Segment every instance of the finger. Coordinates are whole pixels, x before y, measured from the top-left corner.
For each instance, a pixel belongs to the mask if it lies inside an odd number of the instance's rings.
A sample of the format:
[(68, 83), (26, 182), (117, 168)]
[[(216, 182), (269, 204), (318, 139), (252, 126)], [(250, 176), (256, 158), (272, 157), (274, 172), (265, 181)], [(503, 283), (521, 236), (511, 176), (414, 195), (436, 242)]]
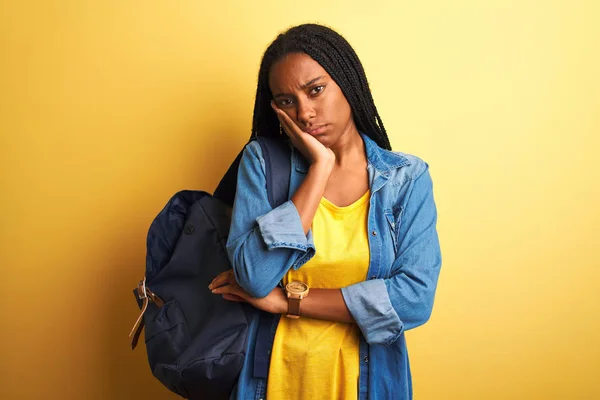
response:
[(213, 289), (223, 285), (226, 281), (226, 277), (219, 275), (213, 279), (213, 281), (208, 285), (209, 289)]
[(285, 131), (288, 136), (293, 135), (301, 135), (303, 132), (293, 120), (282, 110), (272, 101), (271, 105), (277, 116), (282, 127)]
[(230, 294), (224, 294), (223, 293), (222, 298), (229, 301), (238, 302), (245, 302), (247, 301), (236, 295)]
[(278, 117), (282, 127), (286, 132), (290, 137), (290, 135), (299, 136), (303, 134), (303, 132), (291, 118), (283, 111), (279, 110)]
[(223, 279), (229, 276), (233, 271), (232, 269), (229, 269), (225, 271), (218, 274), (213, 281), (217, 279)]
[(235, 278), (233, 272), (233, 270), (229, 270), (217, 275), (209, 285), (209, 289), (217, 288), (218, 287), (226, 284), (235, 282)]
[(231, 295), (236, 296), (247, 302), (251, 297), (236, 283), (227, 285), (212, 290), (212, 293), (217, 294), (227, 295)]
[(241, 289), (237, 283), (227, 283), (223, 285), (215, 287), (216, 288), (211, 289), (211, 292), (215, 294), (223, 294), (227, 293), (238, 294)]

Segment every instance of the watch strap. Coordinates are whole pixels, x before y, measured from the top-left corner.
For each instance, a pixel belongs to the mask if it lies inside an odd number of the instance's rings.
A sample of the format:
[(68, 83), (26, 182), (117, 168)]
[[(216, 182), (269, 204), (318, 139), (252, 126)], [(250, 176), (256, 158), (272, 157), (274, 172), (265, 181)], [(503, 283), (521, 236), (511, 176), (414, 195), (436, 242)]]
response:
[(300, 316), (300, 303), (301, 299), (289, 297), (288, 300), (288, 312), (286, 316), (290, 318), (299, 318)]

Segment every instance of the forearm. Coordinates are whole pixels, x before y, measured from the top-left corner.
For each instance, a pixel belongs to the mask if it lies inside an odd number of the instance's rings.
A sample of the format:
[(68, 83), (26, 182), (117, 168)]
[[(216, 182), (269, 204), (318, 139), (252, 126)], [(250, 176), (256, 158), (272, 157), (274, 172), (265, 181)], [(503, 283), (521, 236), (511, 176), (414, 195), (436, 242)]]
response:
[(354, 321), (348, 309), (344, 300), (340, 289), (310, 289), (309, 295), (305, 298), (301, 300), (300, 311), (300, 316), (311, 318), (331, 321), (353, 323)]
[(305, 234), (309, 234), (308, 233), (322, 197), (328, 180), (330, 175), (333, 163), (316, 163), (312, 164), (306, 177), (291, 199), (295, 206), (300, 217)]
[[(278, 248), (273, 251), (269, 251), (264, 245), (264, 239), (257, 227), (249, 233), (240, 237), (237, 241), (230, 242), (230, 257), (233, 269), (238, 283), (251, 295), (258, 298), (265, 297), (279, 282), (283, 277), (289, 268), (297, 261), (299, 249)], [(300, 257), (309, 257), (305, 251)]]
[(239, 284), (253, 296), (264, 297), (274, 288), (290, 268), (298, 268), (311, 258), (315, 251), (311, 235), (304, 232), (301, 219), (293, 202), (288, 201), (274, 208), (270, 204), (266, 187), (266, 174), (260, 145), (254, 141), (247, 145), (239, 165), (237, 191), (233, 208), (230, 228), (226, 246), (227, 252)]

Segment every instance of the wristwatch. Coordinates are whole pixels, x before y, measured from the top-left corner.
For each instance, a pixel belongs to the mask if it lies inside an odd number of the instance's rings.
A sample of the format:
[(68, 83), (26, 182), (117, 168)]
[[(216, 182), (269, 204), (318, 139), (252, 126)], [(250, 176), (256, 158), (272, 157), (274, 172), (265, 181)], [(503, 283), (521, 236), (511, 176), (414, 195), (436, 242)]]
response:
[(307, 284), (298, 281), (294, 281), (288, 283), (285, 288), (287, 294), (288, 302), (288, 311), (286, 315), (289, 318), (296, 319), (300, 317), (300, 304), (301, 300), (307, 296), (309, 292), (309, 288)]

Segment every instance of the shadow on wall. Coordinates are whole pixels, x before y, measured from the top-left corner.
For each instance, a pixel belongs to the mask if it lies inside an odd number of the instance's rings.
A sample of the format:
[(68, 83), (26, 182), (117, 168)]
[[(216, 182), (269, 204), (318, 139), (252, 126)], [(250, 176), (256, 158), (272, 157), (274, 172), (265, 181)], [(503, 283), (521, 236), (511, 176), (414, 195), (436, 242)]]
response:
[[(144, 398), (156, 400), (181, 399), (178, 395), (171, 392), (152, 375), (146, 356), (143, 333), (135, 351), (131, 350), (128, 335), (130, 330), (139, 314), (139, 310), (132, 291), (145, 273), (146, 237), (149, 226), (156, 215), (176, 191), (184, 189), (203, 190), (212, 193), (229, 166), (244, 145), (246, 139), (245, 134), (223, 128), (212, 134), (206, 144), (197, 149), (189, 149), (189, 154), (195, 159), (193, 181), (199, 183), (183, 188), (169, 187), (168, 183), (159, 182), (163, 189), (168, 188), (164, 197), (156, 200), (151, 211), (140, 212), (135, 203), (140, 200), (138, 195), (123, 198), (130, 203), (121, 205), (133, 214), (130, 224), (125, 224), (124, 229), (115, 228), (115, 237), (105, 238), (106, 260), (106, 273), (102, 287), (108, 288), (102, 304), (102, 309), (98, 310), (97, 329), (101, 330), (104, 341), (100, 346), (101, 374), (102, 399), (127, 400), (138, 398)], [(146, 187), (145, 191), (138, 189), (137, 193), (152, 193), (157, 187)], [(156, 197), (155, 191), (152, 197)]]

